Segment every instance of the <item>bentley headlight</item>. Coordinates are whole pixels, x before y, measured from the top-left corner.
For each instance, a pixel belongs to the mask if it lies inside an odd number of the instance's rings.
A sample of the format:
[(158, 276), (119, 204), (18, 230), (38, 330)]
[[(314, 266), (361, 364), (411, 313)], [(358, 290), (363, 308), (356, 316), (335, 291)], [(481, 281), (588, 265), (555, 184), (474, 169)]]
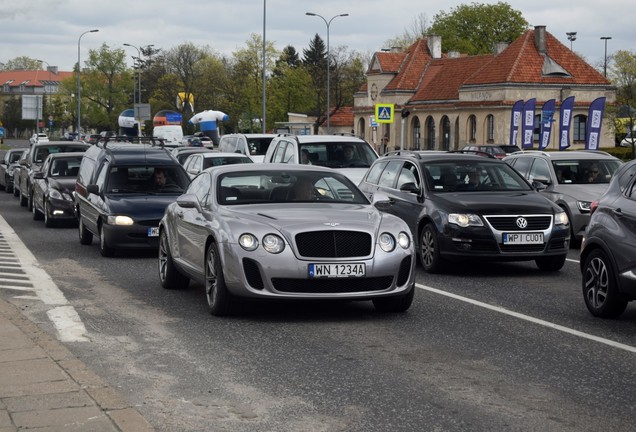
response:
[(107, 220), (108, 224), (112, 225), (127, 226), (133, 225), (134, 223), (133, 219), (127, 216), (123, 216), (119, 215), (120, 216), (108, 216)]
[(449, 223), (455, 224), (461, 227), (476, 226), (483, 226), (483, 222), (479, 216), (475, 214), (451, 213), (448, 216)]
[(410, 236), (405, 232), (400, 232), (397, 239), (399, 246), (404, 249), (408, 249), (410, 246)]
[(390, 252), (394, 250), (396, 245), (396, 242), (394, 237), (390, 234), (385, 232), (385, 233), (380, 234), (379, 239), (379, 244), (381, 249), (386, 252)]
[(593, 204), (589, 201), (577, 201), (577, 206), (580, 212), (583, 213), (590, 213), (591, 209), (591, 204)]
[(239, 243), (242, 248), (248, 251), (254, 251), (258, 246), (258, 242), (257, 238), (253, 235), (248, 233), (244, 233), (246, 234), (242, 234), (239, 238)]
[(61, 193), (56, 189), (51, 188), (49, 191), (49, 194), (50, 198), (61, 200), (63, 197)]
[(262, 238), (262, 245), (264, 249), (268, 252), (273, 254), (277, 254), (283, 251), (285, 247), (285, 244), (283, 239), (277, 235), (273, 234), (268, 234)]
[(566, 212), (559, 212), (555, 214), (555, 225), (567, 225), (569, 222), (569, 220)]

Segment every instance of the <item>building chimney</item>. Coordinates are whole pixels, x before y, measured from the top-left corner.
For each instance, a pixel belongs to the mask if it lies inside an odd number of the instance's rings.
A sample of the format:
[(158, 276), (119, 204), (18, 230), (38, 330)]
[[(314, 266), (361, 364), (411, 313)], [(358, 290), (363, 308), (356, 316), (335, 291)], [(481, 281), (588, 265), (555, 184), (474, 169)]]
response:
[(51, 73), (57, 75), (58, 73), (58, 66), (50, 66), (46, 69)]
[(437, 59), (441, 58), (441, 36), (435, 35), (428, 35), (427, 40), (428, 48), (432, 58)]
[(508, 43), (504, 42), (496, 42), (494, 46), (494, 54), (497, 55), (501, 54), (508, 46)]
[(546, 29), (545, 31), (546, 26), (535, 26), (535, 45), (540, 54), (545, 54), (546, 52)]

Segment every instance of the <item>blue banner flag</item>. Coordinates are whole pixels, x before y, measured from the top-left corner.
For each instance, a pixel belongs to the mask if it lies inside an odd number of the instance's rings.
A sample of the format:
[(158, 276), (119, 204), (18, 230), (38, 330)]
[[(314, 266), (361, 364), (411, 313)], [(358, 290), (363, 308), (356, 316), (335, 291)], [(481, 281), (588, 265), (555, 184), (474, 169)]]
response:
[(533, 145), (534, 127), (536, 99), (533, 98), (525, 102), (523, 109), (523, 118), (522, 129), (523, 139), (522, 148), (532, 148)]
[(600, 143), (600, 136), (602, 121), (606, 98), (604, 97), (599, 97), (590, 104), (587, 122), (585, 148), (587, 150), (598, 150)]
[(559, 141), (559, 149), (563, 150), (567, 149), (570, 145), (570, 127), (572, 116), (572, 112), (574, 107), (574, 103), (575, 97), (571, 96), (562, 101), (560, 109)]
[(520, 122), (524, 101), (523, 100), (519, 100), (514, 103), (512, 108), (511, 121), (510, 134), (510, 138), (509, 145), (517, 145), (517, 138)]
[(556, 102), (554, 98), (545, 102), (542, 108), (540, 137), (539, 148), (541, 150), (547, 148), (550, 142), (551, 133), (553, 118), (555, 110)]

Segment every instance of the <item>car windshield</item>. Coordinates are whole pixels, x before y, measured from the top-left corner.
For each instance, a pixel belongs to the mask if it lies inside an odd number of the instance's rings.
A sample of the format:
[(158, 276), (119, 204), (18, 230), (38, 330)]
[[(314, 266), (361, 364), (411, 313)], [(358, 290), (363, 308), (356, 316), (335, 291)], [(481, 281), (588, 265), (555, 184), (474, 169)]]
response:
[(619, 160), (591, 160), (563, 160), (553, 161), (553, 165), (557, 178), (558, 184), (578, 184), (601, 183), (609, 183), (615, 172), (621, 164)]
[(463, 192), (486, 191), (528, 191), (532, 189), (524, 179), (513, 169), (505, 163), (489, 163), (487, 158), (483, 161), (469, 160), (460, 161), (427, 163), (425, 168), (428, 180), (427, 185), (428, 189), (434, 192)]
[(247, 141), (250, 153), (250, 155), (263, 156), (265, 155), (270, 144), (273, 138), (274, 137), (265, 137), (261, 138), (248, 138)]
[(107, 191), (110, 193), (133, 193), (156, 194), (182, 194), (188, 186), (190, 181), (185, 171), (176, 166), (113, 166), (110, 170), (107, 181)]
[(24, 153), (24, 151), (20, 152), (14, 152), (10, 154), (9, 159), (9, 163), (16, 163), (21, 158)]
[(377, 158), (371, 147), (365, 142), (357, 142), (333, 142), (321, 143), (301, 144), (300, 149), (301, 153), (306, 153), (308, 162), (313, 165), (325, 166), (333, 168), (342, 168), (351, 167), (368, 168)]
[(79, 171), (80, 164), (83, 156), (79, 155), (75, 157), (60, 157), (56, 158), (50, 163), (48, 175), (52, 177), (76, 177)]
[(308, 203), (317, 203), (321, 202), (355, 204), (369, 204), (369, 202), (360, 190), (346, 177), (340, 174), (311, 171), (297, 171), (289, 172), (269, 170), (265, 171), (235, 172), (221, 175), (218, 180), (217, 196), (219, 205), (232, 205), (301, 202)]

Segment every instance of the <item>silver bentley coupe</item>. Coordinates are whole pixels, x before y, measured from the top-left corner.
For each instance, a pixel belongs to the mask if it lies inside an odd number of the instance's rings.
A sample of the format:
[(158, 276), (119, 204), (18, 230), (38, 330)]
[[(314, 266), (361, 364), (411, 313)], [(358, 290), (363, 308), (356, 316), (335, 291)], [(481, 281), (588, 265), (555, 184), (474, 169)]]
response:
[[(167, 207), (159, 227), (160, 244), (158, 258), (158, 271), (161, 284), (166, 289), (185, 288), (191, 280), (204, 285), (210, 313), (219, 316), (237, 312), (242, 299), (333, 300), (371, 300), (376, 310), (384, 312), (404, 312), (410, 307), (414, 296), (415, 251), (409, 228), (401, 219), (378, 210), (347, 177), (329, 168), (286, 164), (243, 164), (208, 168), (195, 177), (184, 194)], [(374, 200), (376, 204), (387, 198), (378, 193)]]

